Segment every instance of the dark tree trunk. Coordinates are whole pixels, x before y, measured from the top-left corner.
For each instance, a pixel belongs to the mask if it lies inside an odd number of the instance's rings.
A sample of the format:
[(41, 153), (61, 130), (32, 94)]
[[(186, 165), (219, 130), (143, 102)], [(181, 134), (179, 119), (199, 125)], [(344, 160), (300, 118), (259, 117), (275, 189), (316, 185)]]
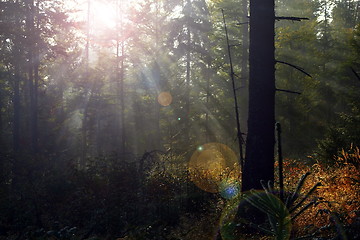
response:
[(37, 115), (38, 107), (38, 82), (39, 76), (38, 72), (39, 64), (39, 58), (37, 48), (37, 41), (35, 21), (35, 11), (34, 0), (28, 0), (26, 3), (27, 16), (26, 19), (27, 37), (28, 65), (28, 79), (30, 99), (30, 106), (29, 111), (30, 121), (31, 143), (31, 151), (36, 154), (38, 150), (38, 134), (37, 123), (38, 113)]
[[(21, 28), (21, 18), (18, 12), (15, 12), (15, 16), (16, 18), (15, 23), (15, 27), (17, 30), (14, 35), (14, 46), (13, 50), (14, 54), (13, 64), (14, 68), (14, 84), (13, 107), (13, 127), (12, 131), (13, 143), (13, 150), (15, 154), (20, 153), (20, 89), (21, 75), (20, 71), (21, 55), (21, 40), (20, 42), (21, 34), (20, 30)], [(20, 4), (19, 1), (15, 1), (15, 5), (20, 8)]]
[(242, 40), (240, 65), (241, 67), (240, 78), (241, 76), (240, 83), (240, 89), (238, 90), (239, 98), (239, 112), (240, 120), (243, 132), (247, 132), (247, 126), (246, 122), (248, 118), (248, 111), (247, 113), (248, 105), (248, 87), (249, 71), (248, 67), (249, 51), (249, 29), (248, 6), (249, 0), (242, 0), (242, 12), (243, 16), (242, 17), (241, 40)]
[(248, 58), (249, 38), (249, 26), (248, 21), (249, 23), (248, 14), (248, 0), (243, 0), (242, 5), (242, 10), (243, 14), (242, 19), (242, 29), (241, 36), (242, 41), (241, 68), (241, 82), (240, 86), (244, 86), (244, 88), (247, 84), (248, 75)]
[(18, 41), (18, 36), (15, 36), (15, 42), (14, 51), (15, 49), (14, 58), (14, 86), (13, 105), (13, 151), (17, 154), (20, 150), (20, 45)]
[(119, 95), (120, 99), (121, 115), (121, 120), (120, 118), (121, 124), (121, 153), (124, 154), (126, 149), (126, 140), (125, 121), (125, 98), (124, 93), (125, 95), (124, 88), (125, 75), (124, 62), (125, 51), (124, 46), (124, 41), (122, 41), (121, 44), (121, 56), (120, 75), (120, 84)]
[(38, 143), (39, 141), (38, 122), (38, 96), (39, 76), (39, 58), (38, 51), (36, 51), (36, 56), (34, 70), (34, 84), (33, 97), (32, 116), (32, 138), (33, 146), (32, 144), (33, 149), (33, 153), (38, 153), (39, 149)]
[[(190, 117), (189, 119), (190, 113), (190, 91), (191, 71), (191, 30), (189, 24), (187, 27), (187, 36), (186, 34), (187, 41), (186, 60), (186, 80), (185, 99), (185, 114), (184, 118), (185, 124), (185, 131), (184, 135), (185, 137), (185, 141), (188, 141), (190, 137)], [(189, 4), (191, 4), (190, 2), (189, 0)]]
[(274, 134), (275, 118), (274, 114), (275, 96), (275, 63), (274, 54), (275, 50), (274, 45), (274, 25), (275, 17), (273, 0), (250, 0), (250, 36), (249, 63), (250, 67), (249, 96), (249, 106), (248, 131), (246, 149), (246, 158), (242, 178), (242, 191), (246, 191), (252, 189), (262, 189), (260, 182), (261, 180), (270, 181), (274, 181), (274, 152), (275, 138)]
[(33, 151), (35, 142), (34, 141), (33, 122), (34, 124), (34, 88), (35, 90), (34, 83), (34, 58), (33, 54), (34, 48), (34, 40), (33, 36), (34, 26), (34, 17), (32, 12), (33, 10), (33, 0), (25, 0), (26, 14), (26, 34), (27, 60), (28, 58), (27, 67), (27, 79), (29, 94), (29, 100), (30, 104), (27, 110), (29, 114), (29, 118), (28, 123), (30, 127), (29, 129), (30, 131), (30, 150)]
[[(39, 80), (40, 76), (39, 75), (40, 60), (39, 45), (39, 37), (40, 39), (39, 32), (39, 20), (37, 12), (38, 12), (39, 2), (36, 2), (36, 8), (33, 4), (32, 7), (32, 13), (36, 18), (36, 22), (34, 21), (35, 26), (34, 29), (35, 30), (34, 35), (34, 40), (33, 38), (34, 44), (34, 78), (33, 102), (32, 111), (32, 135), (33, 149), (33, 153), (38, 153), (39, 149), (39, 141), (38, 120), (38, 108), (39, 110), (38, 102), (38, 98)], [(31, 3), (34, 4), (34, 2)]]
[[(88, 108), (88, 104), (89, 103), (85, 102), (84, 105), (82, 124), (82, 128), (81, 135), (82, 139), (81, 144), (81, 153), (80, 166), (83, 167), (85, 166), (87, 151), (87, 147), (88, 143), (87, 138), (87, 122)], [(88, 0), (87, 3), (87, 34), (86, 38), (85, 57), (85, 81), (89, 83), (89, 58), (90, 38), (90, 9), (91, 5), (90, 4), (90, 0)], [(87, 101), (88, 89), (84, 89), (85, 91), (85, 100), (86, 102)]]
[[(117, 148), (119, 149), (118, 153), (124, 155), (126, 148), (126, 142), (125, 119), (125, 98), (124, 94), (125, 68), (124, 60), (125, 56), (125, 44), (124, 39), (120, 39), (119, 35), (117, 35), (117, 46), (116, 55), (117, 63), (116, 68), (117, 94), (117, 98), (119, 109), (118, 121), (117, 126), (118, 124), (118, 129)], [(123, 12), (121, 11), (122, 5), (121, 1), (117, 1), (117, 19), (116, 23), (117, 33), (123, 31), (124, 27), (123, 16)]]

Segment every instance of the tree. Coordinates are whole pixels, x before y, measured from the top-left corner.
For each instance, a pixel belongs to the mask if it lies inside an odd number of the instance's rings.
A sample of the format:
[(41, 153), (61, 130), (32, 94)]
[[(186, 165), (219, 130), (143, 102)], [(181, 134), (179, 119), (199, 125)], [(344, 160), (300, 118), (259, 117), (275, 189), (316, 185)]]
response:
[(262, 189), (260, 181), (274, 181), (274, 150), (275, 138), (274, 134), (275, 118), (275, 67), (274, 24), (275, 20), (274, 1), (270, 1), (250, 0), (250, 34), (249, 63), (250, 67), (249, 78), (249, 106), (248, 129), (246, 144), (246, 155), (242, 178), (242, 192), (252, 189)]
[(276, 96), (276, 119), (281, 125), (283, 132), (283, 152), (287, 158), (301, 158), (305, 157), (312, 152), (312, 148), (316, 145), (316, 140), (321, 134), (321, 124), (324, 114), (316, 114), (320, 113), (318, 105), (319, 104), (317, 90), (319, 81), (317, 76), (318, 68), (318, 63), (316, 60), (318, 55), (316, 29), (318, 25), (316, 16), (317, 6), (315, 2), (307, 0), (285, 1), (278, 0), (276, 3), (277, 8), (275, 13), (279, 16), (284, 16), (305, 17), (309, 19), (305, 21), (276, 21), (276, 59), (299, 66), (307, 72), (311, 74), (312, 78), (304, 74), (296, 69), (284, 64), (278, 64), (276, 67), (276, 87), (280, 89), (295, 91), (302, 94), (295, 94), (277, 91)]
[[(20, 100), (21, 96), (22, 75), (23, 69), (22, 70), (23, 59), (24, 43), (23, 32), (24, 30), (22, 14), (24, 14), (23, 6), (20, 1), (3, 1), (1, 3), (1, 15), (0, 19), (1, 41), (0, 49), (1, 53), (1, 64), (5, 67), (2, 76), (4, 79), (3, 83), (8, 82), (11, 89), (8, 95), (10, 96), (12, 104), (12, 119), (6, 119), (12, 123), (12, 149), (14, 153), (19, 153), (22, 147), (20, 143), (21, 122), (21, 104)], [(1, 100), (5, 100), (3, 93)], [(2, 88), (6, 87), (3, 84)]]

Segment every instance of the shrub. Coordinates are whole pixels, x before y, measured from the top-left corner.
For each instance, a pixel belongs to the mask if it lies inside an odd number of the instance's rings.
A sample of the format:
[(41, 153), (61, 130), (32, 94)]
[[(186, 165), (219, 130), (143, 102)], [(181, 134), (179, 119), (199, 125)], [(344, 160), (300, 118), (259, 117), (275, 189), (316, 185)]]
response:
[[(335, 219), (339, 219), (338, 224), (349, 226), (358, 220), (357, 212), (360, 208), (360, 193), (359, 148), (353, 147), (346, 151), (342, 150), (340, 154), (336, 159), (335, 165), (330, 165), (319, 162), (309, 165), (302, 161), (286, 160), (284, 166), (284, 172), (285, 186), (287, 191), (291, 191), (292, 186), (295, 186), (295, 180), (301, 175), (308, 171), (312, 172), (304, 186), (304, 191), (308, 191), (317, 181), (322, 184), (314, 193), (318, 203), (310, 208), (300, 216), (294, 223), (293, 228), (297, 235), (301, 235), (308, 231), (312, 231), (327, 226), (333, 226), (333, 230), (336, 228), (335, 223)], [(336, 234), (328, 231), (324, 231), (323, 235), (332, 234)]]

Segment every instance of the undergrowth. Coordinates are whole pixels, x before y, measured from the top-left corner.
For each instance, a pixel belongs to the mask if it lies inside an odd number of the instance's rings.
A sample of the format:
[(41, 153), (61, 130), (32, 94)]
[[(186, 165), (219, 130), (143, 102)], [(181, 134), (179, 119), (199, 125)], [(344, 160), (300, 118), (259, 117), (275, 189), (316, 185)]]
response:
[[(360, 160), (359, 148), (351, 146), (348, 150), (342, 150), (334, 159), (335, 163), (331, 166), (324, 164), (315, 160), (315, 164), (309, 164), (305, 162), (301, 161), (286, 159), (284, 163), (285, 190), (291, 192), (296, 184), (297, 179), (302, 175), (310, 171), (312, 173), (304, 184), (304, 191), (308, 190), (319, 181), (321, 184), (313, 194), (316, 199), (317, 203), (300, 215), (293, 225), (293, 229), (297, 235), (301, 235), (306, 232), (326, 226), (332, 226), (338, 231), (335, 233), (325, 231), (323, 235), (342, 234), (348, 237), (347, 239), (355, 239), (360, 236), (356, 228), (360, 218)], [(342, 226), (345, 232), (339, 233), (339, 226)]]

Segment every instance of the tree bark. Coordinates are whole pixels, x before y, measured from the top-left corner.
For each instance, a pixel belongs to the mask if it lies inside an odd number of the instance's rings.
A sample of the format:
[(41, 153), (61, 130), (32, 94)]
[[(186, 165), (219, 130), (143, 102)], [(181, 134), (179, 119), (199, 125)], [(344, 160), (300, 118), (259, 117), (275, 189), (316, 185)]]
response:
[(275, 17), (273, 0), (250, 0), (250, 36), (249, 63), (250, 67), (249, 94), (249, 106), (248, 129), (246, 148), (246, 157), (242, 179), (242, 191), (247, 191), (251, 189), (262, 189), (260, 181), (274, 181), (274, 152), (275, 138), (274, 134), (275, 118), (275, 66), (274, 27)]

